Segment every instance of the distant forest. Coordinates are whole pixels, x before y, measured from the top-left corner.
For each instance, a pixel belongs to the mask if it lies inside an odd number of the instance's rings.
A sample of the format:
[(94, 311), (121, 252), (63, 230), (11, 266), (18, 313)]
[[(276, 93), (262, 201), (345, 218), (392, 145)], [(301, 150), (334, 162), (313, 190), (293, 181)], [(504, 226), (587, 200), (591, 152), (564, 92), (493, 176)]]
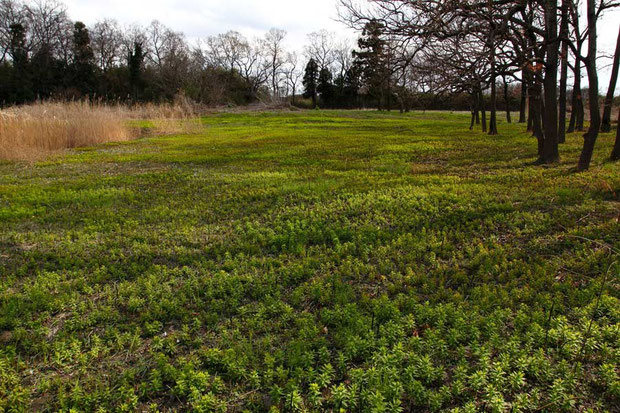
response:
[[(286, 31), (272, 29), (261, 38), (249, 39), (234, 31), (206, 38), (191, 46), (182, 32), (176, 32), (156, 20), (146, 27), (133, 26), (124, 27), (114, 20), (105, 19), (89, 27), (80, 21), (74, 22), (68, 18), (67, 8), (63, 3), (53, 0), (26, 2), (14, 0), (0, 0), (0, 105), (7, 106), (41, 100), (60, 100), (87, 99), (114, 102), (167, 102), (180, 94), (205, 105), (244, 105), (259, 101), (287, 101), (298, 106), (330, 108), (371, 108), (404, 110), (419, 109), (471, 110), (471, 99), (467, 91), (443, 87), (433, 68), (413, 64), (406, 46), (386, 38), (380, 25), (367, 24), (355, 46), (327, 31), (311, 33), (302, 52), (286, 50)], [(515, 77), (505, 80), (505, 92), (499, 100), (499, 108), (519, 109), (520, 83)]]

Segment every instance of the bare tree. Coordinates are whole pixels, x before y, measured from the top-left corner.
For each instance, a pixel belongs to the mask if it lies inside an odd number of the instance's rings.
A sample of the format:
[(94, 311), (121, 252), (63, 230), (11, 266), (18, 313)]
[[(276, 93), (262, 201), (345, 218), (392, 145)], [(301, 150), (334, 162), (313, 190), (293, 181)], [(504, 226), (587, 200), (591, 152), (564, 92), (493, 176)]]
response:
[(602, 119), (601, 130), (603, 132), (611, 132), (611, 115), (613, 103), (614, 95), (616, 87), (618, 77), (618, 73), (620, 68), (620, 26), (619, 31), (614, 57), (612, 65), (612, 70), (610, 82), (608, 90), (604, 104), (604, 111)]
[(206, 43), (208, 49), (208, 54), (211, 65), (221, 67), (232, 72), (238, 68), (241, 60), (247, 49), (249, 47), (247, 39), (237, 32), (233, 31), (228, 31), (230, 32), (207, 38)]
[(560, 36), (561, 40), (560, 67), (559, 105), (558, 136), (559, 143), (565, 143), (566, 137), (567, 94), (568, 71), (569, 27), (569, 0), (562, 0), (561, 11), (561, 17)]
[(148, 49), (148, 60), (154, 65), (160, 68), (163, 66), (167, 37), (169, 29), (157, 20), (154, 20), (146, 29), (146, 33)]
[(11, 45), (11, 26), (16, 23), (24, 23), (24, 14), (23, 5), (15, 0), (0, 0), (0, 64), (6, 60), (9, 56), (9, 52)]
[(135, 45), (140, 45), (142, 48), (144, 53), (148, 53), (147, 40), (147, 36), (143, 27), (136, 25), (130, 25), (125, 27), (123, 31), (122, 42), (122, 49), (123, 57), (128, 58), (130, 54), (134, 52)]
[(337, 47), (335, 43), (335, 33), (324, 30), (311, 33), (307, 36), (309, 44), (305, 48), (305, 54), (308, 60), (313, 59), (319, 65), (319, 70), (330, 69), (332, 65), (336, 60)]
[(68, 60), (67, 51), (70, 47), (72, 32), (72, 25), (68, 18), (66, 6), (58, 0), (37, 0), (26, 5), (24, 11), (28, 19), (29, 30), (31, 33), (31, 50), (35, 52), (45, 49), (51, 56), (64, 58), (64, 60)]
[(353, 56), (352, 52), (353, 48), (350, 43), (350, 42), (346, 40), (341, 40), (334, 48), (333, 54), (334, 58), (334, 63), (338, 66), (337, 70), (340, 77), (344, 78), (347, 72), (351, 67), (353, 63)]
[(571, 101), (571, 114), (567, 133), (584, 130), (584, 120), (585, 114), (582, 89), (582, 61), (581, 57), (583, 46), (587, 38), (587, 33), (583, 36), (580, 25), (579, 0), (571, 0), (569, 3), (570, 24), (573, 32), (572, 36), (573, 42), (571, 49), (575, 57), (575, 61), (574, 65), (568, 65), (572, 70), (574, 79), (573, 84), (573, 89)]
[(599, 99), (599, 81), (597, 69), (598, 36), (598, 19), (603, 10), (609, 7), (612, 7), (612, 3), (607, 3), (603, 0), (599, 3), (595, 0), (587, 0), (587, 19), (588, 41), (588, 55), (582, 58), (585, 64), (587, 70), (589, 83), (589, 97), (590, 125), (588, 130), (584, 136), (584, 144), (578, 164), (577, 169), (581, 171), (589, 169), (594, 150), (595, 144), (598, 137), (601, 125), (601, 117)]
[(291, 95), (291, 102), (294, 106), (295, 103), (297, 91), (303, 76), (303, 72), (300, 68), (299, 59), (297, 53), (293, 52), (287, 54), (286, 64), (284, 68), (284, 72), (286, 81), (286, 86), (287, 90), (286, 92), (287, 96)]
[(263, 39), (255, 39), (250, 43), (248, 43), (247, 47), (243, 49), (243, 53), (239, 62), (239, 70), (240, 74), (248, 86), (249, 94), (251, 99), (257, 99), (259, 96), (259, 92), (264, 85), (268, 82), (271, 71), (271, 66), (263, 52)]
[(120, 62), (122, 50), (123, 38), (122, 32), (116, 20), (106, 19), (96, 23), (90, 32), (91, 42), (97, 65), (103, 72), (107, 72), (112, 67), (116, 65)]
[(269, 76), (272, 92), (272, 97), (276, 99), (280, 97), (280, 89), (282, 70), (285, 63), (286, 53), (284, 47), (284, 40), (287, 34), (286, 31), (273, 28), (265, 35), (264, 44), (264, 51), (268, 62), (269, 72)]

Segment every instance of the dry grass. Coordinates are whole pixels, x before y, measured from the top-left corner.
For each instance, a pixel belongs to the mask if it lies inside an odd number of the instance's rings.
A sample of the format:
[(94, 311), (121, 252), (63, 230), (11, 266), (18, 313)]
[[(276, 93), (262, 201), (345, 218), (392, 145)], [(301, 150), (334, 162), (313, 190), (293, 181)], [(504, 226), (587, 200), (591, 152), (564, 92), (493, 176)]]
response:
[(173, 104), (163, 105), (150, 104), (133, 106), (96, 104), (85, 102), (55, 103), (39, 103), (0, 110), (0, 159), (11, 160), (36, 160), (46, 155), (64, 149), (96, 145), (108, 142), (126, 141), (140, 136), (140, 128), (132, 127), (129, 120), (148, 120), (153, 124), (152, 132), (159, 134), (166, 134), (192, 131), (199, 123), (192, 121), (198, 114), (189, 101), (178, 101)]
[(0, 111), (0, 159), (36, 159), (45, 154), (63, 149), (94, 145), (112, 141), (124, 141), (132, 138), (132, 131), (127, 125), (121, 113), (120, 108), (110, 107), (79, 102), (70, 103), (42, 103), (17, 107)]

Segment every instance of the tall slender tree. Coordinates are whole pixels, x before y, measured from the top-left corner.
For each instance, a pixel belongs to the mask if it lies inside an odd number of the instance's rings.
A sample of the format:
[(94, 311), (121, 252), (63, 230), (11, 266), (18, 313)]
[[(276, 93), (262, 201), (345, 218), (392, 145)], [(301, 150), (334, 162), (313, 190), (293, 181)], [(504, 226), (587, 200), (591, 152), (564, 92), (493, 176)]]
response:
[(135, 102), (139, 100), (143, 82), (142, 79), (143, 66), (145, 57), (142, 44), (138, 42), (135, 42), (133, 51), (131, 51), (128, 58), (129, 74), (129, 81), (132, 92), (132, 98)]
[(322, 107), (331, 107), (333, 100), (334, 86), (332, 82), (333, 77), (329, 68), (324, 68), (320, 70), (317, 88), (317, 91), (320, 95), (322, 103)]
[(544, 89), (545, 107), (543, 119), (544, 127), (544, 148), (543, 159), (545, 163), (553, 163), (559, 161), (558, 116), (557, 98), (558, 82), (558, 66), (559, 50), (558, 31), (557, 0), (546, 0), (545, 5), (545, 21), (546, 53), (547, 57), (545, 63)]
[(303, 85), (305, 89), (304, 94), (304, 98), (312, 98), (312, 106), (315, 110), (317, 106), (317, 99), (319, 75), (319, 68), (317, 62), (311, 58), (306, 66), (304, 75), (303, 80)]
[(567, 91), (568, 69), (568, 51), (569, 19), (568, 2), (571, 0), (562, 0), (561, 11), (561, 19), (560, 36), (562, 41), (561, 45), (560, 62), (560, 75), (559, 98), (559, 108), (558, 141), (560, 143), (565, 143), (566, 139), (566, 127), (567, 105)]
[(9, 53), (13, 62), (13, 66), (10, 91), (12, 100), (17, 103), (23, 103), (33, 99), (32, 85), (28, 52), (26, 44), (26, 30), (23, 24), (19, 23), (15, 23), (10, 26), (10, 42)]
[(614, 95), (617, 83), (618, 75), (620, 67), (620, 26), (619, 31), (613, 62), (613, 64), (610, 82), (608, 90), (604, 104), (604, 110), (602, 118), (601, 128), (601, 132), (611, 132), (611, 115), (613, 103)]
[(585, 60), (589, 83), (589, 97), (590, 125), (588, 130), (584, 136), (584, 143), (578, 164), (577, 169), (581, 171), (589, 169), (593, 154), (596, 141), (599, 134), (601, 123), (601, 118), (599, 100), (599, 82), (596, 62), (598, 50), (597, 35), (598, 35), (597, 18), (597, 5), (596, 0), (587, 0), (587, 16), (588, 38), (588, 53), (584, 60)]
[(86, 94), (91, 93), (94, 89), (94, 74), (95, 69), (94, 60), (94, 54), (91, 45), (89, 32), (85, 25), (81, 22), (76, 22), (74, 26), (73, 41), (73, 85), (80, 90), (81, 93)]
[(385, 101), (387, 78), (389, 75), (386, 66), (386, 42), (383, 36), (383, 24), (377, 20), (372, 20), (365, 25), (361, 36), (358, 41), (358, 46), (359, 50), (354, 52), (355, 59), (362, 69), (362, 78), (368, 89), (370, 95), (376, 99), (379, 110), (383, 109)]

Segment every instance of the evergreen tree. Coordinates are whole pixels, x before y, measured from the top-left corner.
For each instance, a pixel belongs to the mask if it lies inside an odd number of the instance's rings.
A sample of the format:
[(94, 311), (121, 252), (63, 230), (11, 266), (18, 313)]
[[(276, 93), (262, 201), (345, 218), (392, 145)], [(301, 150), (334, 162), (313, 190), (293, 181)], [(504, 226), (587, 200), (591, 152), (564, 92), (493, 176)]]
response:
[(312, 98), (312, 102), (313, 108), (317, 108), (317, 98), (319, 75), (319, 70), (318, 65), (314, 59), (310, 59), (305, 69), (305, 73), (303, 79), (303, 85), (305, 89), (304, 96), (306, 98)]
[(328, 68), (324, 68), (320, 70), (317, 88), (317, 91), (320, 95), (323, 107), (330, 107), (333, 105), (334, 89), (334, 85), (332, 84), (332, 80), (333, 76)]
[(142, 72), (144, 60), (144, 54), (142, 46), (140, 43), (136, 42), (134, 45), (134, 51), (129, 53), (128, 61), (129, 71), (129, 79), (130, 85), (132, 92), (132, 98), (135, 100), (139, 100), (140, 90), (142, 87)]
[(28, 53), (26, 45), (26, 31), (24, 26), (20, 23), (15, 23), (10, 26), (10, 47), (9, 51), (13, 62), (9, 96), (10, 101), (17, 103), (24, 103), (34, 98), (32, 90), (32, 84), (30, 74), (30, 69)]
[(360, 50), (354, 53), (356, 64), (360, 66), (363, 81), (368, 89), (368, 93), (377, 100), (378, 107), (381, 111), (386, 90), (386, 86), (389, 76), (389, 71), (386, 64), (387, 46), (386, 42), (383, 38), (383, 26), (380, 22), (373, 20), (366, 24), (363, 30), (362, 35), (358, 41), (358, 46)]
[(60, 92), (69, 85), (74, 86), (71, 77), (67, 71), (66, 65), (61, 61), (55, 58), (48, 44), (42, 44), (32, 57), (30, 63), (32, 79), (33, 79), (33, 90), (37, 98), (42, 99), (50, 98), (55, 93)]
[(357, 63), (355, 63), (346, 71), (344, 79), (344, 94), (349, 108), (356, 107), (360, 107), (359, 97), (359, 92), (361, 88), (362, 67)]
[(76, 22), (74, 26), (73, 39), (73, 52), (74, 56), (73, 65), (73, 86), (77, 88), (82, 94), (87, 94), (93, 91), (94, 87), (94, 77), (95, 73), (94, 58), (94, 54), (91, 45), (89, 32), (85, 25), (81, 22)]

